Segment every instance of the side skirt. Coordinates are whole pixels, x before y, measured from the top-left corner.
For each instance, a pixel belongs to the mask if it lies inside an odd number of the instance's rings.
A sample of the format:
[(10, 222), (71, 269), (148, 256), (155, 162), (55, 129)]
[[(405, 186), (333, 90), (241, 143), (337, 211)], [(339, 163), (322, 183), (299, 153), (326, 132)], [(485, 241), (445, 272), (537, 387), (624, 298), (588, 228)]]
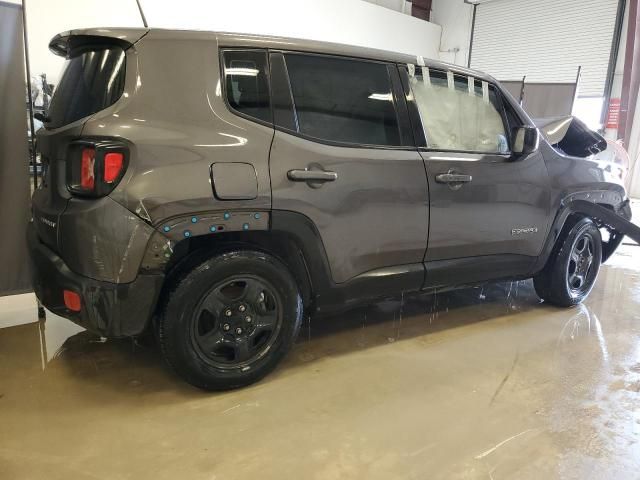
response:
[(523, 255), (489, 255), (485, 256), (469, 257), (453, 259), (426, 262), (426, 276), (423, 290), (438, 289), (476, 285), (486, 282), (507, 279), (526, 278), (537, 258)]

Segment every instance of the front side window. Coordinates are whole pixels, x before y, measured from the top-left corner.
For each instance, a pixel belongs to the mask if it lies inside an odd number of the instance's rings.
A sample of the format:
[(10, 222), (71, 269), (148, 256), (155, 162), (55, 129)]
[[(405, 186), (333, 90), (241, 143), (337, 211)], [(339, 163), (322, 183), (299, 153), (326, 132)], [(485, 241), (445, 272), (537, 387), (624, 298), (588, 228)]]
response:
[(398, 121), (387, 64), (316, 55), (285, 54), (286, 64), (291, 85), (298, 124), (299, 133), (317, 139), (342, 143), (381, 146), (397, 146), (401, 145)]
[(266, 51), (256, 50), (228, 50), (223, 52), (226, 96), (230, 107), (237, 112), (268, 123), (272, 122), (268, 82), (268, 67)]
[(417, 68), (410, 78), (411, 87), (421, 118), (428, 147), (437, 150), (447, 150), (499, 154), (509, 154), (509, 143), (496, 92), (494, 86), (470, 76), (455, 75), (451, 72), (431, 71), (427, 68)]

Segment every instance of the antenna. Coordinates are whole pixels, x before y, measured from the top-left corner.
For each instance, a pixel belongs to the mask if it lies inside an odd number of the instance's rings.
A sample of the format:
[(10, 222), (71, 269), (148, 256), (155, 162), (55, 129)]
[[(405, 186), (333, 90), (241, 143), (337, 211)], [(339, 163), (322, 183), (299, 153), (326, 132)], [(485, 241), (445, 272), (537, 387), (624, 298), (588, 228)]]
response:
[(145, 28), (148, 28), (148, 26), (146, 18), (143, 11), (139, 0), (136, 0), (137, 5), (142, 19), (143, 24)]

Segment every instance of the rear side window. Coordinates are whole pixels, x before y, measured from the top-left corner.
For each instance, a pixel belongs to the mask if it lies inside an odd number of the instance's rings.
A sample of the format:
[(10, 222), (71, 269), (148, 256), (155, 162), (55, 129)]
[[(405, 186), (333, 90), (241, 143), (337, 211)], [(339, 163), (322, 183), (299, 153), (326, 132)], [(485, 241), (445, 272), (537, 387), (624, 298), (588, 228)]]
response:
[(269, 95), (267, 53), (263, 50), (227, 50), (223, 52), (226, 96), (230, 108), (242, 114), (265, 122), (272, 123), (272, 119)]
[(344, 143), (383, 146), (401, 146), (398, 121), (387, 64), (332, 57), (296, 54), (285, 54), (286, 64), (291, 85), (299, 132), (304, 135), (323, 140)]
[(505, 154), (509, 153), (509, 143), (498, 97), (494, 86), (470, 76), (455, 75), (451, 72), (431, 71), (426, 68), (417, 68), (415, 74), (411, 79), (411, 86), (424, 128), (428, 147), (432, 149), (477, 152), (482, 153)]
[(51, 101), (49, 112), (50, 122), (46, 123), (47, 128), (57, 128), (93, 114), (108, 107), (116, 102), (123, 94), (125, 79), (125, 53), (122, 48), (115, 46), (80, 51), (67, 60), (62, 76)]

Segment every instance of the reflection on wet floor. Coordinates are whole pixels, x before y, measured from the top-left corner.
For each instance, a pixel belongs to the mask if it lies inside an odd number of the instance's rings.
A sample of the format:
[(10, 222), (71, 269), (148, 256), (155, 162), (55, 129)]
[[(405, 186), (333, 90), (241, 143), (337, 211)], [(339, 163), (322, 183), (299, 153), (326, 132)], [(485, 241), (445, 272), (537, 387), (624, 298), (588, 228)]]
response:
[(192, 388), (167, 372), (153, 344), (128, 340), (104, 341), (61, 318), (49, 315), (46, 321), (9, 326), (5, 318), (0, 329), (0, 479), (188, 478), (193, 479), (262, 478), (444, 478), (593, 478), (638, 479), (640, 467), (640, 247), (624, 245), (602, 271), (596, 287), (584, 305), (564, 311), (541, 304), (530, 281), (510, 282), (432, 295), (404, 295), (334, 315), (305, 322), (296, 346), (277, 371), (255, 386), (232, 392), (211, 395)]

